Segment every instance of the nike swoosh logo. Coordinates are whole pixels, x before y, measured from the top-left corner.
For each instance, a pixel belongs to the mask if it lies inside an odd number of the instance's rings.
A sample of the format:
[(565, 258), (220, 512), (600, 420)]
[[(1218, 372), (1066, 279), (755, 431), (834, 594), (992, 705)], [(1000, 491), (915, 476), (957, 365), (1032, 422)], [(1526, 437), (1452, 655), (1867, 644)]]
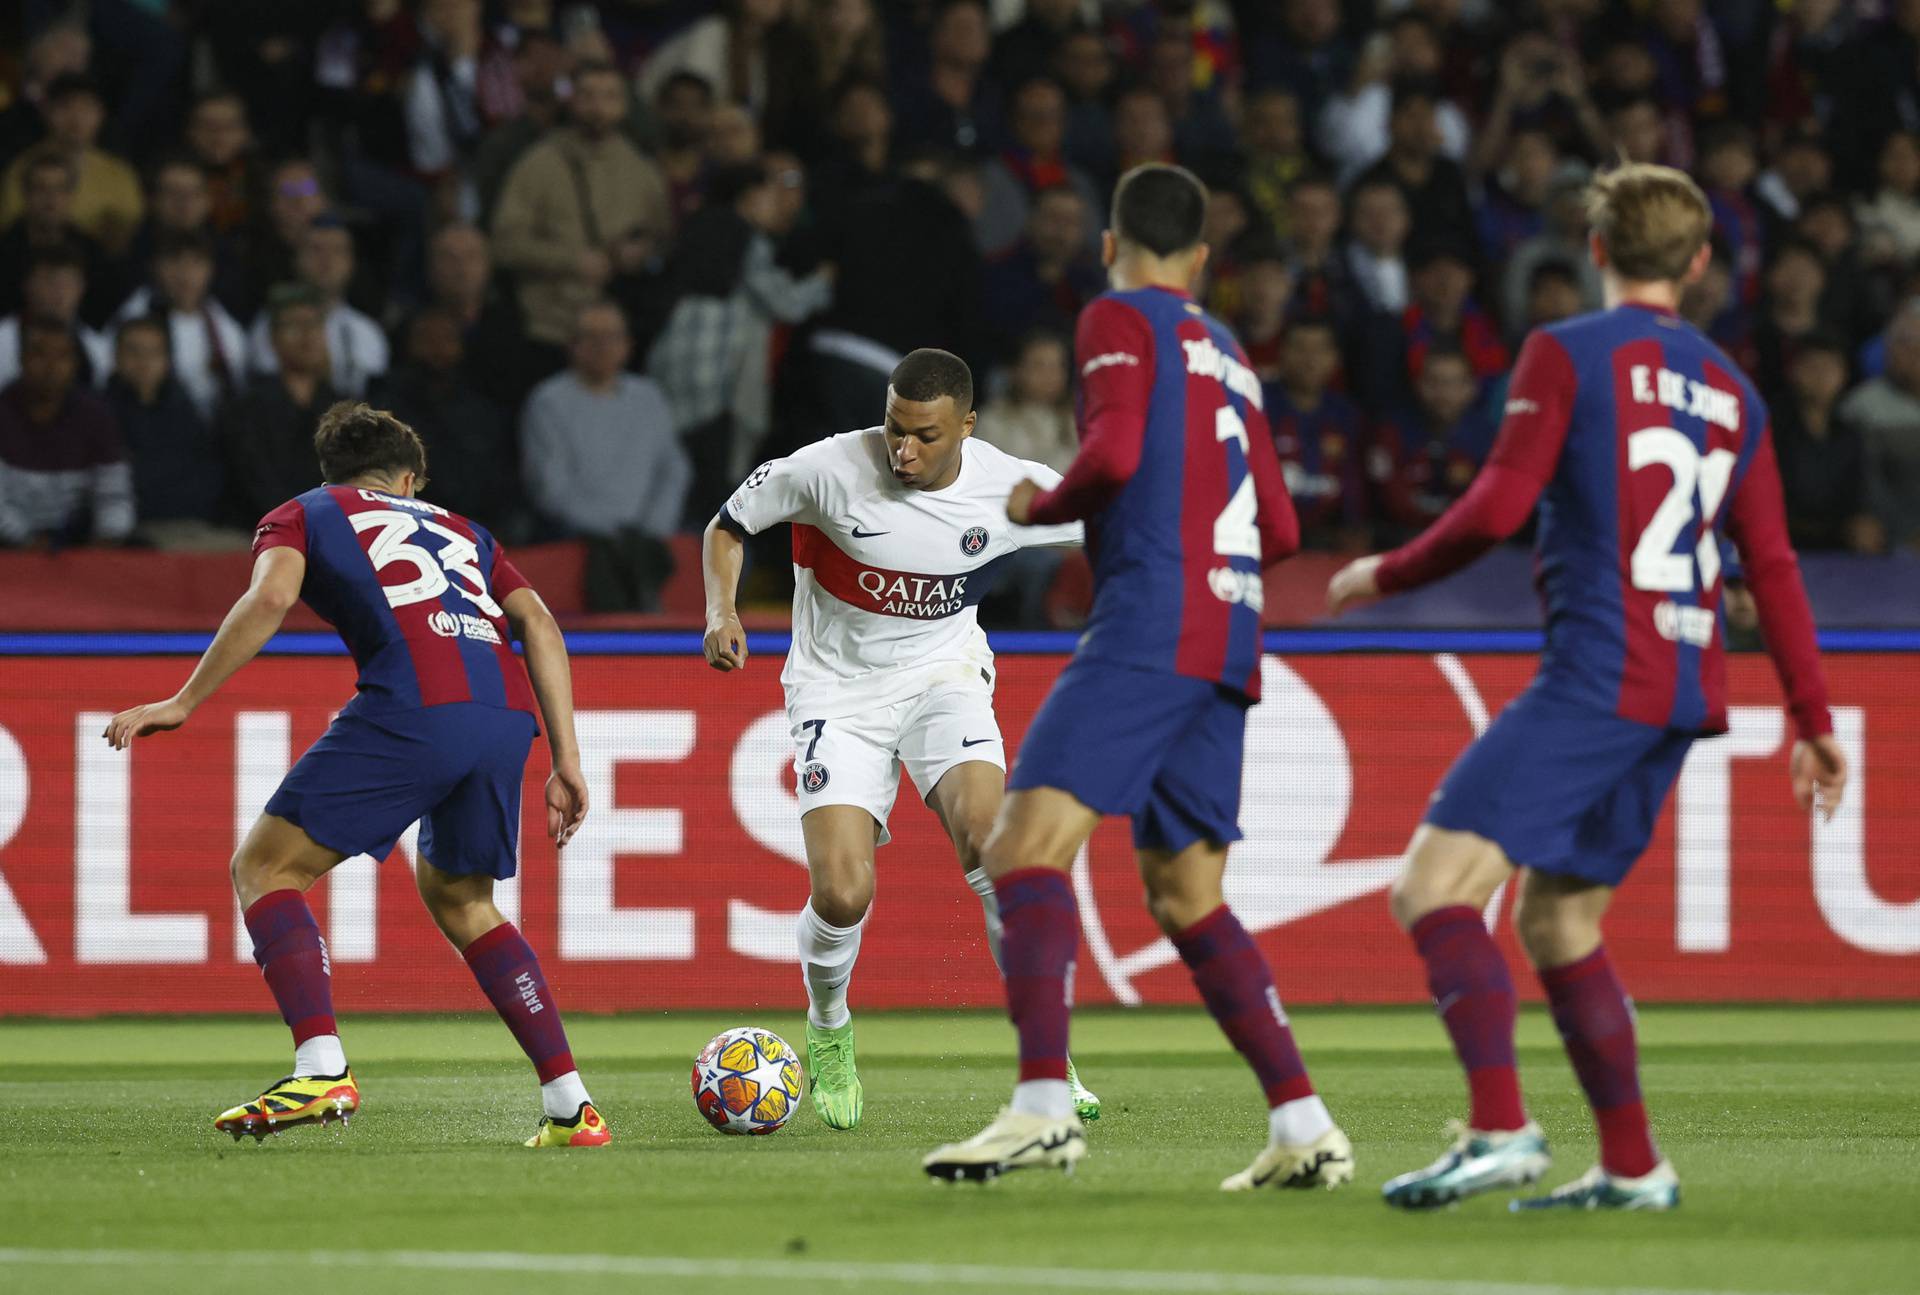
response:
[(961, 739), (961, 747), (966, 748), (976, 745), (993, 742), (998, 739)]
[(853, 538), (868, 538), (890, 534), (890, 532), (866, 531), (861, 530), (857, 524), (850, 530)]

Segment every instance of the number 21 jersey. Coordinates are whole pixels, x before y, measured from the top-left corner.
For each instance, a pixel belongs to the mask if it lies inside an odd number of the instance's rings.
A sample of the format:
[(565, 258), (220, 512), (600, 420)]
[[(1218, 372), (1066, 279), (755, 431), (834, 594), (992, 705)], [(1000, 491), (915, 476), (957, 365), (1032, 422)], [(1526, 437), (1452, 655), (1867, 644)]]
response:
[(465, 701), (530, 712), (534, 701), (524, 666), (512, 650), (502, 600), (528, 584), (485, 528), (426, 501), (355, 487), (322, 485), (299, 496), (263, 517), (252, 544), (255, 555), (275, 547), (291, 547), (307, 557), (301, 599), (338, 631), (358, 666), (357, 694), (344, 711), (361, 714), (384, 713)]

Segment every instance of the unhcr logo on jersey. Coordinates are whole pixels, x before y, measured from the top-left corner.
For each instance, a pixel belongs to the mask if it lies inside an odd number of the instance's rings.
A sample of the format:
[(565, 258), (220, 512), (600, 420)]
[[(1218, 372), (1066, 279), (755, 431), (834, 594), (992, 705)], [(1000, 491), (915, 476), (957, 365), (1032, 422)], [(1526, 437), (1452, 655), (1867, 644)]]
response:
[(427, 619), (428, 628), (438, 636), (446, 638), (466, 638), (498, 646), (502, 641), (494, 625), (485, 618), (468, 614), (439, 610), (430, 614)]

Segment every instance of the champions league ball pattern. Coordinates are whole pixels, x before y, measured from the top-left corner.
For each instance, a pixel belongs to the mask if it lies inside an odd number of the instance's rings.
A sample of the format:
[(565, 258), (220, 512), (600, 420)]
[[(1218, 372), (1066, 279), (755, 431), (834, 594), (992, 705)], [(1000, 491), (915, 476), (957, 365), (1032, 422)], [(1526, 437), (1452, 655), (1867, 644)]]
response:
[(695, 1060), (691, 1077), (692, 1091), (700, 1113), (718, 1130), (731, 1134), (767, 1134), (779, 1130), (791, 1116), (803, 1094), (800, 1060), (781, 1037), (758, 1027), (736, 1027), (710, 1040)]

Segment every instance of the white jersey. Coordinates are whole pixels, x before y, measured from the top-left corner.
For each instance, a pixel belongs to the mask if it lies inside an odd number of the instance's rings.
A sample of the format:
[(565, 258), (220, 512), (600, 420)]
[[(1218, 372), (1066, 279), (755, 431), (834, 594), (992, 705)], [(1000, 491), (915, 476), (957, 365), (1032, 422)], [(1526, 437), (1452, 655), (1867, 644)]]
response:
[(724, 512), (750, 535), (783, 521), (792, 522), (795, 577), (792, 644), (781, 677), (791, 712), (829, 719), (895, 703), (963, 673), (990, 680), (992, 655), (977, 619), (977, 604), (991, 586), (995, 568), (1023, 547), (1082, 544), (1082, 525), (1019, 527), (1006, 520), (1005, 501), (1016, 484), (1027, 477), (1050, 489), (1061, 476), (1044, 465), (1013, 457), (974, 436), (962, 443), (958, 478), (942, 491), (922, 491), (900, 484), (893, 475), (883, 429), (875, 428), (833, 436), (757, 468), (727, 502)]

